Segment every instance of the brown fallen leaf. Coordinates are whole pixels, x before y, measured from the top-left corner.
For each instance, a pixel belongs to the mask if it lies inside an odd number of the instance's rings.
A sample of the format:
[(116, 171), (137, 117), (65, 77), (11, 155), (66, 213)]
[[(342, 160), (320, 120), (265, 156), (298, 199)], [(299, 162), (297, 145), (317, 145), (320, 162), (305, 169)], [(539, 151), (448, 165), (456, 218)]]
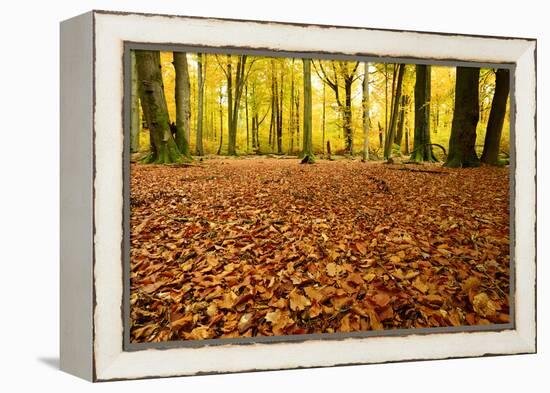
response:
[(378, 318), (381, 322), (382, 321), (388, 320), (393, 318), (394, 314), (393, 308), (391, 306), (387, 306), (379, 312), (378, 313)]
[(361, 255), (365, 255), (367, 250), (365, 244), (362, 242), (358, 242), (354, 244), (356, 245), (355, 246), (358, 251)]
[(292, 290), (289, 295), (290, 305), (290, 309), (294, 311), (300, 311), (305, 309), (306, 307), (311, 305), (311, 304), (310, 300), (306, 297), (299, 293), (297, 289)]
[(377, 306), (382, 308), (387, 306), (389, 303), (391, 299), (389, 295), (385, 293), (378, 293), (372, 297), (372, 299)]
[(214, 336), (214, 332), (212, 330), (205, 326), (200, 326), (195, 328), (189, 333), (185, 333), (185, 338), (188, 340), (200, 340), (212, 338)]
[(335, 263), (331, 262), (326, 265), (326, 270), (328, 275), (332, 277), (336, 276), (338, 273), (338, 267)]
[(349, 306), (353, 303), (353, 299), (346, 296), (336, 296), (331, 298), (331, 302), (333, 306), (334, 306), (336, 310), (341, 310), (348, 307)]
[(398, 263), (402, 260), (401, 259), (399, 256), (395, 255), (391, 256), (390, 255), (389, 261), (390, 259), (390, 262), (394, 263)]
[(238, 329), (240, 333), (243, 333), (251, 327), (254, 321), (254, 313), (246, 313), (241, 316), (241, 317), (238, 323)]
[(376, 278), (376, 274), (374, 273), (369, 273), (363, 276), (364, 280), (370, 283), (371, 282)]
[(491, 300), (487, 294), (482, 292), (474, 296), (472, 304), (474, 311), (478, 314), (484, 317), (490, 317), (494, 316), (499, 308), (497, 304)]
[(429, 289), (429, 287), (424, 281), (419, 278), (421, 277), (417, 277), (415, 281), (412, 284), (413, 286), (421, 292), (423, 293), (427, 293)]
[(309, 309), (308, 310), (308, 314), (309, 318), (315, 318), (319, 316), (322, 312), (323, 310), (321, 306), (316, 302), (313, 302), (313, 303)]
[(158, 327), (159, 326), (154, 324), (152, 325), (147, 325), (143, 327), (134, 329), (133, 332), (134, 336), (138, 338), (144, 336), (148, 336), (152, 334)]

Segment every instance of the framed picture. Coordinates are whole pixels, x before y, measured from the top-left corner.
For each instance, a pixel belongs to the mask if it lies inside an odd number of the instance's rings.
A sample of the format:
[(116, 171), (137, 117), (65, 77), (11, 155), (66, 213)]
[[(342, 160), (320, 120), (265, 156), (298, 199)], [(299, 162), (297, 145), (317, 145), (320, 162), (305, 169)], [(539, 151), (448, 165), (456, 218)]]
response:
[(61, 23), (61, 369), (94, 381), (512, 354), (536, 352), (536, 40), (348, 27), (93, 11)]

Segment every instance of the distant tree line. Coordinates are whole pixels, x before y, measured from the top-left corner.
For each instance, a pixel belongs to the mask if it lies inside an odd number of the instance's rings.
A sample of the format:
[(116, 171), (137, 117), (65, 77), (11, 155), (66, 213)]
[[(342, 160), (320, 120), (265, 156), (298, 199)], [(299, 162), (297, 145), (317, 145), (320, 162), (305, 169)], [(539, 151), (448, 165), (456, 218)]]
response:
[[(384, 159), (391, 161), (394, 153), (403, 151), (415, 162), (437, 162), (434, 147), (445, 152), (445, 167), (465, 167), (478, 166), (481, 162), (498, 166), (502, 131), (506, 116), (510, 84), (509, 69), (495, 70), (494, 92), (488, 117), (482, 154), (478, 157), (476, 150), (476, 132), (480, 118), (480, 67), (456, 67), (452, 120), (447, 152), (444, 146), (431, 141), (432, 122), (436, 128), (439, 120), (439, 101), (432, 98), (432, 67), (428, 65), (377, 64), (343, 61), (328, 61), (301, 59), (302, 69), (295, 68), (295, 58), (283, 63), (272, 58), (262, 64), (268, 64), (269, 72), (254, 72), (258, 58), (245, 55), (212, 55), (196, 54), (196, 85), (192, 86), (187, 52), (173, 52), (175, 112), (175, 124), (170, 121), (163, 78), (160, 51), (131, 51), (131, 97), (130, 146), (133, 153), (140, 149), (141, 112), (145, 126), (148, 130), (150, 151), (142, 161), (148, 163), (174, 163), (191, 161), (193, 156), (205, 155), (204, 140), (209, 134), (209, 129), (217, 128), (213, 136), (220, 142), (216, 154), (222, 154), (222, 145), (227, 143), (227, 155), (238, 155), (239, 124), (244, 122), (246, 130), (246, 151), (262, 153), (260, 127), (269, 120), (267, 144), (273, 152), (297, 154), (303, 162), (313, 162), (315, 158), (312, 139), (314, 134), (313, 126), (312, 71), (322, 84), (322, 103), (320, 127), (322, 152), (331, 155), (330, 141), (326, 138), (327, 116), (327, 91), (332, 93), (344, 144), (343, 155), (354, 155), (354, 112), (352, 103), (356, 81), (361, 81), (361, 120), (363, 135), (362, 157), (363, 161), (371, 160), (369, 139), (372, 128), (371, 82), (369, 74), (378, 73), (384, 76), (385, 101), (384, 126), (378, 121), (378, 142)], [(217, 109), (206, 103), (207, 61), (214, 62), (224, 79), (217, 81), (217, 89), (209, 95), (218, 94)], [(407, 124), (408, 111), (413, 100), (404, 90), (406, 75), (415, 74), (414, 85), (414, 125), (411, 133)], [(288, 151), (284, 152), (283, 131), (285, 127), (288, 132), (286, 139)], [(190, 148), (192, 128), (195, 136), (193, 153)], [(219, 116), (219, 127), (214, 127), (214, 115)], [(197, 108), (192, 112), (192, 90)], [(431, 112), (433, 105), (436, 110), (435, 117)]]

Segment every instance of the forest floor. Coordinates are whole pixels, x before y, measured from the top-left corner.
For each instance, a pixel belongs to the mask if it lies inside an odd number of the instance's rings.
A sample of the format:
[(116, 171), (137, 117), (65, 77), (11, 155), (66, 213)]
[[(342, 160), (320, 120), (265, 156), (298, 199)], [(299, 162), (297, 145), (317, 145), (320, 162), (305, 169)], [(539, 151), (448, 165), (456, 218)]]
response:
[(423, 165), (391, 165), (348, 160), (320, 161), (313, 165), (300, 165), (296, 159), (243, 158), (206, 160), (194, 166), (163, 166), (131, 164), (131, 342), (139, 342), (361, 331), (383, 329), (478, 325), (509, 322), (509, 168), (446, 169), (437, 164)]

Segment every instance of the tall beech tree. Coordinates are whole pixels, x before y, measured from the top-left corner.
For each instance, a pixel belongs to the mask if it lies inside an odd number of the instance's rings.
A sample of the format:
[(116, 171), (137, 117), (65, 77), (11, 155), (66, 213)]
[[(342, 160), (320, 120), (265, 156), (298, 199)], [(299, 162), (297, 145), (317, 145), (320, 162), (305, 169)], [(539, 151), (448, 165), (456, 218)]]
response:
[(171, 133), (169, 122), (169, 118), (164, 91), (160, 61), (160, 52), (156, 51), (142, 51), (136, 51), (136, 59), (139, 82), (140, 98), (145, 120), (149, 128), (151, 145), (151, 151), (144, 161), (151, 163), (175, 163), (185, 161), (185, 157), (181, 154)]
[(227, 84), (227, 104), (228, 138), (228, 155), (237, 155), (236, 142), (240, 108), (245, 84), (256, 58), (247, 63), (248, 55), (241, 55), (237, 56), (237, 61), (234, 78), (233, 75), (233, 61), (231, 55), (226, 55), (226, 66), (224, 67), (216, 57), (218, 64), (226, 76)]
[(414, 107), (415, 113), (413, 150), (410, 159), (417, 162), (433, 162), (437, 161), (433, 153), (432, 149), (430, 131), (430, 108), (431, 86), (431, 66), (427, 65), (416, 65), (416, 78), (414, 92)]
[(397, 80), (395, 88), (393, 89), (394, 93), (392, 97), (392, 108), (391, 112), (389, 130), (388, 128), (387, 132), (384, 149), (384, 158), (389, 160), (392, 156), (392, 150), (396, 134), (397, 129), (398, 117), (400, 108), (401, 96), (404, 74), (406, 69), (404, 64), (397, 64), (396, 67), (397, 76)]
[(175, 95), (176, 117), (176, 133), (175, 140), (179, 150), (183, 156), (189, 159), (191, 158), (189, 146), (191, 116), (190, 101), (190, 83), (187, 58), (186, 52), (173, 52), (173, 63), (175, 71)]
[(200, 156), (204, 155), (203, 140), (203, 133), (204, 117), (203, 113), (204, 107), (204, 81), (203, 62), (204, 62), (202, 53), (197, 53), (197, 94), (198, 98), (197, 111), (197, 119), (196, 146), (196, 155)]
[(462, 167), (472, 167), (479, 166), (480, 162), (475, 151), (476, 134), (476, 130), (479, 119), (479, 81), (480, 69), (475, 67), (457, 67), (456, 73), (455, 96), (455, 103), (449, 143), (449, 153), (444, 166), (453, 168)]
[(130, 51), (131, 73), (131, 94), (130, 98), (131, 102), (130, 115), (130, 151), (133, 153), (139, 151), (140, 147), (139, 141), (140, 121), (139, 92), (139, 81), (137, 73), (136, 55), (135, 51)]
[(303, 149), (300, 156), (302, 163), (313, 163), (315, 159), (313, 152), (312, 139), (312, 97), (311, 74), (311, 59), (302, 59), (303, 63), (303, 89), (304, 93), (303, 126)]
[(395, 144), (401, 147), (404, 133), (404, 128), (408, 112), (408, 108), (410, 100), (410, 97), (407, 95), (402, 95), (401, 100), (397, 125), (397, 128), (395, 138)]
[(487, 127), (483, 151), (481, 158), (481, 162), (491, 165), (498, 165), (499, 161), (498, 157), (500, 148), (500, 141), (504, 122), (506, 114), (506, 108), (510, 87), (510, 74), (508, 69), (498, 69), (496, 72), (495, 90), (491, 106)]
[[(318, 61), (318, 67), (313, 63), (315, 71), (318, 77), (333, 90), (336, 102), (340, 110), (342, 117), (342, 126), (345, 142), (345, 154), (353, 155), (353, 132), (352, 109), (352, 86), (354, 81), (358, 78), (356, 74), (359, 64), (359, 62), (330, 61), (330, 72), (326, 69), (322, 61)], [(342, 101), (340, 91), (340, 79), (342, 79), (344, 87), (344, 101)]]
[[(362, 161), (369, 161), (369, 150), (368, 152), (369, 145), (368, 141), (369, 133), (369, 121), (370, 123), (369, 114), (370, 109), (369, 96), (369, 63), (365, 61), (364, 66), (364, 75), (362, 85), (362, 95), (363, 125), (363, 144)], [(324, 144), (324, 121), (325, 113), (324, 102), (325, 98), (324, 93), (324, 87), (323, 90), (323, 146)]]

